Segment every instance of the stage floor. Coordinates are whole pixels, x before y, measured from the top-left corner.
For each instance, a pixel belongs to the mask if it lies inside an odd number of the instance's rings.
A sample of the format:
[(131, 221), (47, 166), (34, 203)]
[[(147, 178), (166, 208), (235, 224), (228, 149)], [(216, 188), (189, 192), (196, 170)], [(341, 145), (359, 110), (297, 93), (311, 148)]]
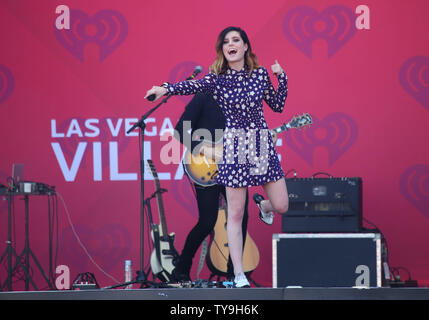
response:
[(182, 300), (216, 300), (220, 301), (235, 300), (312, 300), (429, 300), (429, 288), (368, 288), (364, 289), (356, 288), (244, 288), (240, 289), (220, 288), (160, 288), (151, 289), (106, 289), (84, 290), (44, 291), (22, 291), (0, 292), (0, 300), (162, 300), (166, 301), (173, 300), (179, 301)]

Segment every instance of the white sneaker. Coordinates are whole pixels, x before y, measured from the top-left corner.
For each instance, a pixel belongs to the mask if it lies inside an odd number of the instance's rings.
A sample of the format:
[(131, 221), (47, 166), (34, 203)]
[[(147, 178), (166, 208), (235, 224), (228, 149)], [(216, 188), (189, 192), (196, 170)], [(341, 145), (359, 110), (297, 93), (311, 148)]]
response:
[(250, 284), (247, 279), (244, 273), (240, 273), (236, 275), (234, 281), (234, 287), (237, 288), (250, 288)]

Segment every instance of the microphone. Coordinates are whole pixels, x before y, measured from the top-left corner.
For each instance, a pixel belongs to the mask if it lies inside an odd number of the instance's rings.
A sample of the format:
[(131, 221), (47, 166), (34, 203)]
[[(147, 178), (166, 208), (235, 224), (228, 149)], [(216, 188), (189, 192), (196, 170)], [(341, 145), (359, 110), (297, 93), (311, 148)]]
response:
[[(198, 74), (202, 72), (202, 67), (198, 65), (199, 66), (196, 66), (192, 74), (192, 75), (185, 79), (185, 81), (191, 80), (195, 78)], [(157, 97), (155, 96), (157, 95), (153, 94), (149, 96), (148, 95), (147, 100), (152, 101)]]
[(189, 80), (191, 80), (195, 78), (198, 74), (202, 72), (202, 67), (198, 65), (199, 66), (196, 66), (192, 75), (186, 79), (186, 81)]

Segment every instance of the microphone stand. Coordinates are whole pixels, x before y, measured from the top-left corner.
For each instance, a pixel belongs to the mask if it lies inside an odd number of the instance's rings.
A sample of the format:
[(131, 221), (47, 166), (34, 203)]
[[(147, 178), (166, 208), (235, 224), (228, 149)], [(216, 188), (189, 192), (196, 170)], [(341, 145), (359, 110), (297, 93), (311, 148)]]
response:
[[(147, 276), (144, 271), (143, 261), (144, 259), (144, 208), (145, 204), (144, 195), (144, 153), (144, 134), (146, 126), (145, 120), (156, 110), (163, 104), (167, 102), (172, 95), (167, 95), (160, 103), (151, 109), (142, 116), (140, 120), (131, 127), (127, 132), (128, 135), (132, 131), (138, 127), (140, 128), (140, 137), (141, 135), (140, 144), (140, 148), (141, 152), (140, 157), (140, 179), (141, 185), (140, 208), (140, 270), (136, 271), (137, 275), (136, 280), (128, 282), (104, 288), (105, 289), (109, 289), (127, 285), (135, 283), (140, 283), (142, 287), (148, 284)], [(195, 78), (202, 70), (201, 66), (197, 66), (194, 71), (192, 75), (185, 79), (185, 81), (191, 80)], [(150, 100), (150, 95), (148, 99)]]
[(146, 126), (145, 120), (156, 110), (163, 104), (167, 102), (171, 95), (168, 95), (157, 105), (144, 114), (139, 121), (132, 126), (127, 132), (127, 135), (136, 128), (140, 128), (140, 134), (141, 138), (139, 142), (141, 151), (140, 158), (140, 182), (141, 186), (140, 205), (140, 270), (136, 271), (137, 275), (135, 280), (104, 288), (105, 289), (110, 289), (128, 285), (136, 283), (140, 283), (142, 287), (152, 282), (147, 281), (147, 276), (144, 270), (144, 208), (145, 204), (144, 195), (144, 176), (145, 170), (144, 161), (144, 134)]
[(136, 282), (145, 283), (147, 280), (147, 276), (144, 271), (144, 233), (144, 179), (144, 171), (145, 173), (144, 158), (145, 153), (144, 150), (144, 134), (146, 126), (145, 120), (155, 111), (163, 104), (167, 102), (171, 95), (168, 95), (157, 105), (142, 116), (140, 120), (131, 127), (127, 132), (128, 134), (139, 126), (141, 139), (140, 141), (141, 145), (140, 166), (141, 197), (140, 202), (140, 251), (140, 269), (137, 273)]
[[(138, 127), (140, 128), (141, 144), (140, 151), (141, 149), (140, 162), (140, 172), (141, 188), (140, 211), (140, 251), (140, 269), (137, 273), (136, 282), (141, 282), (142, 286), (147, 280), (147, 276), (144, 271), (143, 261), (144, 257), (144, 204), (145, 206), (144, 196), (144, 135), (146, 124), (144, 121), (155, 111), (163, 104), (167, 102), (172, 95), (168, 95), (157, 105), (151, 109), (142, 116), (140, 120), (131, 127), (127, 132), (127, 135), (136, 128)], [(192, 75), (185, 79), (185, 81), (192, 80), (202, 70), (200, 66), (197, 66), (194, 71)]]

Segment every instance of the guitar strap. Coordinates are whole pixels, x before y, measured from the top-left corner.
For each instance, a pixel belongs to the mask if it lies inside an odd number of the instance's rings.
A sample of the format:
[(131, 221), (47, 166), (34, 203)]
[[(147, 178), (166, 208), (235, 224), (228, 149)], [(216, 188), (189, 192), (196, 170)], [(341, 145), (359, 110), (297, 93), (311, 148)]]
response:
[(199, 279), (199, 275), (204, 265), (204, 263), (208, 250), (208, 237), (206, 237), (203, 242), (202, 245), (201, 253), (200, 254), (200, 258), (198, 266), (197, 276), (197, 280)]

